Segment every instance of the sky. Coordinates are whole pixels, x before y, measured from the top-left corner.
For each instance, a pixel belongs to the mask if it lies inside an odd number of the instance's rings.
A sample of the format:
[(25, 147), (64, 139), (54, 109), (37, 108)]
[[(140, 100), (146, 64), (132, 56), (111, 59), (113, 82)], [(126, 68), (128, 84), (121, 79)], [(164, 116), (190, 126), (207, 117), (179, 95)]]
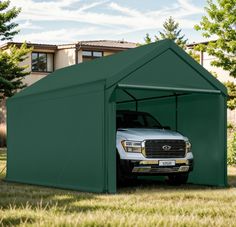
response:
[(201, 32), (194, 31), (193, 26), (198, 23), (205, 12), (206, 0), (138, 0), (11, 0), (11, 6), (21, 7), (22, 11), (15, 21), (19, 24), (20, 32), (13, 40), (23, 42), (23, 41), (41, 43), (55, 44), (72, 43), (84, 40), (122, 40), (143, 43), (146, 32), (152, 37), (162, 30), (163, 23), (168, 17), (172, 16), (179, 24), (183, 34), (188, 38), (188, 43), (204, 41)]

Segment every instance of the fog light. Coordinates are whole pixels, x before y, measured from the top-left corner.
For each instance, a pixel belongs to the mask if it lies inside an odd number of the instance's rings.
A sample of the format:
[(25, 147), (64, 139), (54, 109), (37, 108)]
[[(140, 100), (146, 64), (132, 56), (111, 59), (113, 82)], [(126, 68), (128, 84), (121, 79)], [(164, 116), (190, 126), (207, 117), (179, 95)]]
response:
[(187, 172), (189, 170), (189, 166), (181, 166), (179, 169), (180, 172)]

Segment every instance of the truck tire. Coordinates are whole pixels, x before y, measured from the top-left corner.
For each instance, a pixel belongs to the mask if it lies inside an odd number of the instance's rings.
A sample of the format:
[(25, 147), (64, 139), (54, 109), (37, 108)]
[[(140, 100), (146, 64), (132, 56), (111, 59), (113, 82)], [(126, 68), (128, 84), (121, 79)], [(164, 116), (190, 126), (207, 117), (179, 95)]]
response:
[(116, 158), (116, 170), (117, 184), (118, 188), (120, 186), (124, 186), (125, 184), (125, 177), (121, 169), (120, 161), (120, 157), (117, 151)]
[(181, 174), (177, 174), (171, 175), (168, 176), (168, 183), (171, 185), (177, 185), (186, 184), (188, 179), (188, 172), (187, 174), (185, 173), (183, 174), (182, 172)]
[(124, 170), (128, 169), (128, 166), (121, 165), (121, 161), (118, 153), (117, 151), (116, 160), (116, 169), (117, 185), (118, 187), (129, 186), (131, 186), (136, 185), (137, 181), (137, 176), (130, 174), (132, 173), (128, 173)]

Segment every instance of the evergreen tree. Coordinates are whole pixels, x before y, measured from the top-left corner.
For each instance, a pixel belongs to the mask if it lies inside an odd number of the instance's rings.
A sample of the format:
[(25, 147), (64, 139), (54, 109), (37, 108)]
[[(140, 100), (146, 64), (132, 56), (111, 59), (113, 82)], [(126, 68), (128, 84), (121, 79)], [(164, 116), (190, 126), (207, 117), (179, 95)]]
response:
[(28, 52), (32, 50), (27, 48), (26, 43), (25, 43), (19, 48), (15, 46), (16, 45), (10, 47), (8, 52), (4, 51), (0, 51), (0, 100), (13, 95), (17, 92), (18, 89), (22, 89), (26, 86), (22, 81), (22, 80), (25, 76), (29, 74), (30, 73), (26, 70), (28, 66), (27, 65), (23, 66), (19, 66), (19, 63), (24, 61), (27, 57)]
[(0, 40), (7, 40), (12, 39), (14, 35), (18, 34), (19, 30), (16, 30), (17, 24), (13, 22), (11, 22), (13, 19), (17, 17), (20, 12), (20, 9), (15, 7), (8, 9), (10, 2), (9, 0), (5, 1), (0, 1)]
[[(179, 27), (179, 23), (175, 21), (172, 17), (170, 17), (164, 22), (163, 27), (163, 32), (159, 32), (160, 37), (159, 38), (156, 34), (154, 41), (158, 41), (164, 39), (170, 39), (172, 40), (183, 49), (193, 58), (198, 62), (200, 62), (200, 55), (194, 50), (187, 50), (187, 46), (186, 46), (188, 39), (184, 39), (185, 35), (181, 35), (181, 31), (182, 31)], [(152, 42), (152, 40), (149, 34), (147, 33), (144, 39), (146, 45)]]
[(181, 48), (186, 49), (186, 44), (188, 40), (189, 39), (184, 39), (185, 35), (181, 35), (181, 29), (179, 29), (179, 23), (175, 21), (172, 17), (170, 17), (164, 22), (163, 27), (163, 32), (159, 32), (160, 37), (156, 36), (155, 37), (155, 41), (158, 41), (164, 39), (169, 39), (173, 40), (176, 44), (180, 46)]
[(150, 44), (152, 41), (150, 36), (149, 33), (146, 33), (146, 35), (144, 39), (145, 43), (146, 44)]
[[(0, 100), (4, 99), (5, 97), (9, 97), (15, 94), (17, 90), (23, 88), (25, 86), (22, 80), (25, 76), (29, 74), (26, 70), (27, 66), (19, 66), (19, 64), (26, 59), (26, 55), (32, 50), (28, 48), (25, 43), (19, 48), (13, 46), (9, 48), (9, 51), (0, 50)], [(0, 1), (0, 40), (10, 40), (20, 31), (16, 29), (18, 25), (11, 21), (19, 15), (20, 9), (15, 7), (8, 9), (10, 2), (8, 1)]]

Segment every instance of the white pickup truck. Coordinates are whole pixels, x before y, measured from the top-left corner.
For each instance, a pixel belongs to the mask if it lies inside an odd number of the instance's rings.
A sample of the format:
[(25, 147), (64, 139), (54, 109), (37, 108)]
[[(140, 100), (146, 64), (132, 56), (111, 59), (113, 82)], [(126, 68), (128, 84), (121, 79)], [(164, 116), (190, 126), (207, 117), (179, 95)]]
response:
[(116, 119), (117, 131), (116, 141), (117, 155), (117, 172), (118, 184), (128, 179), (133, 179), (138, 176), (149, 175), (154, 176), (161, 175), (168, 176), (169, 183), (177, 185), (187, 183), (189, 172), (193, 170), (193, 155), (191, 151), (191, 145), (187, 137), (183, 136), (179, 132), (171, 130), (169, 127), (164, 127), (152, 116), (148, 113), (144, 112), (122, 110), (118, 110)]

